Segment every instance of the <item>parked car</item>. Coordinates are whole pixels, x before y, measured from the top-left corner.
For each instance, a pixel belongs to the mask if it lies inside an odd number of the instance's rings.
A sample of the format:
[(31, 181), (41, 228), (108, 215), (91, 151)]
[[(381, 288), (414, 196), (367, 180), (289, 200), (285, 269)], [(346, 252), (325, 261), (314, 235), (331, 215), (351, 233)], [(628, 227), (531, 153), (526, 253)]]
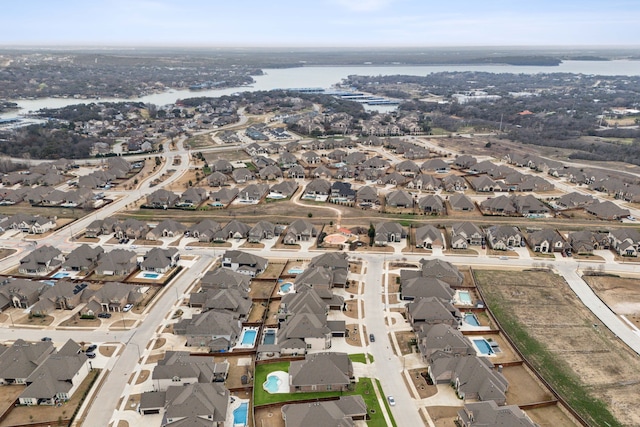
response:
[(387, 398), (390, 406), (395, 406), (396, 403), (394, 397), (390, 395)]
[(86, 353), (90, 353), (95, 351), (96, 350), (98, 346), (95, 344), (93, 344), (88, 347), (87, 346)]
[(52, 338), (48, 337), (43, 337), (42, 336), (41, 341), (45, 342), (48, 341), (52, 341)]
[(100, 312), (97, 316), (97, 317), (107, 319), (111, 318), (111, 313), (105, 312)]
[(375, 342), (375, 338), (374, 334), (369, 334), (369, 338), (370, 342)]
[(95, 352), (87, 352), (85, 353), (88, 358), (95, 358), (96, 356)]
[(123, 312), (127, 312), (131, 310), (133, 308), (133, 304), (126, 304), (123, 309)]

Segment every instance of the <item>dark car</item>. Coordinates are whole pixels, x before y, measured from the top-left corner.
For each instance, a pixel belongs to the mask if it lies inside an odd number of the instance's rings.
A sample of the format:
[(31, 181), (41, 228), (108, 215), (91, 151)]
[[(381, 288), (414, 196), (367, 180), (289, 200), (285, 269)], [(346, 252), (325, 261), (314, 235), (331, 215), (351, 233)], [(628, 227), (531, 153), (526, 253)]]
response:
[(87, 352), (85, 353), (88, 358), (95, 358), (96, 356), (97, 355), (93, 352)]
[(41, 341), (52, 341), (52, 338), (48, 337), (45, 337), (41, 338)]
[(93, 344), (88, 347), (87, 346), (86, 353), (90, 353), (95, 351), (96, 350), (98, 346), (94, 344)]
[(106, 312), (102, 312), (98, 314), (99, 319), (100, 318), (104, 318), (107, 319), (111, 317), (111, 313)]
[(369, 338), (370, 342), (375, 342), (375, 338), (374, 334), (369, 334)]

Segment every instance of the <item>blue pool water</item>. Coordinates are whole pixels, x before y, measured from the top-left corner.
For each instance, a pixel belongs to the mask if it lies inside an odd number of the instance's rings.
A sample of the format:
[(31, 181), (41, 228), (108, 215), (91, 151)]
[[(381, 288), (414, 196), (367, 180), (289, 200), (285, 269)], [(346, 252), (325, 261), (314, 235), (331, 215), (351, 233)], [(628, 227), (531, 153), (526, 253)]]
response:
[(70, 275), (70, 273), (66, 272), (59, 272), (55, 274), (51, 277), (57, 279), (69, 277)]
[(248, 410), (248, 403), (244, 402), (246, 403), (241, 403), (239, 407), (233, 411), (234, 425), (235, 426), (246, 426), (247, 424)]
[(256, 338), (257, 332), (256, 330), (245, 330), (241, 343), (243, 345), (251, 345), (251, 347), (254, 343)]
[(264, 333), (263, 343), (268, 345), (270, 344), (274, 344), (276, 336), (275, 331), (268, 331)]
[(471, 296), (469, 292), (467, 291), (459, 291), (458, 293), (460, 301), (464, 304), (468, 304), (471, 305), (472, 303)]
[(273, 394), (273, 393), (277, 393), (279, 389), (279, 379), (277, 376), (269, 375), (267, 376), (267, 380), (263, 385), (264, 389)]
[(474, 339), (473, 341), (474, 343), (480, 351), (482, 355), (487, 355), (494, 354), (490, 344), (485, 340), (483, 339)]
[(290, 291), (292, 286), (292, 283), (288, 282), (281, 285), (280, 286), (280, 291), (284, 293), (286, 293)]
[(289, 275), (290, 274), (299, 274), (305, 271), (301, 268), (292, 268), (288, 270)]
[(474, 326), (480, 326), (479, 322), (475, 314), (471, 313), (466, 313), (464, 316), (464, 321), (468, 324)]
[(143, 274), (143, 278), (153, 279), (157, 279), (160, 275), (159, 273), (148, 272), (144, 272)]

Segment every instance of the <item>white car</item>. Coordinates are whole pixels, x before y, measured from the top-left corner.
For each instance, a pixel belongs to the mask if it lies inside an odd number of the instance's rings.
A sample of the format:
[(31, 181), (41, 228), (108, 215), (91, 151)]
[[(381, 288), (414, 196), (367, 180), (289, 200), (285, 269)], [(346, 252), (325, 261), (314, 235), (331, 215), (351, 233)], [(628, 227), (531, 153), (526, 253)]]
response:
[(389, 405), (391, 406), (395, 406), (396, 403), (394, 397), (390, 395), (387, 397)]
[(123, 308), (123, 312), (127, 312), (131, 310), (133, 308), (133, 304), (126, 304)]

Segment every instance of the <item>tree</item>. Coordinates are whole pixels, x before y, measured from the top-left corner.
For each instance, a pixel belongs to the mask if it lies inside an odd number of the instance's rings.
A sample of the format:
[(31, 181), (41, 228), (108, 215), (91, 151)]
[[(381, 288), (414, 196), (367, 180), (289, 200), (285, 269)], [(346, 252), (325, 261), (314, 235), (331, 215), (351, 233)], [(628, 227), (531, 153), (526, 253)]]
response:
[(376, 233), (376, 231), (374, 226), (371, 222), (367, 233), (369, 238), (369, 246), (373, 246), (374, 241)]

